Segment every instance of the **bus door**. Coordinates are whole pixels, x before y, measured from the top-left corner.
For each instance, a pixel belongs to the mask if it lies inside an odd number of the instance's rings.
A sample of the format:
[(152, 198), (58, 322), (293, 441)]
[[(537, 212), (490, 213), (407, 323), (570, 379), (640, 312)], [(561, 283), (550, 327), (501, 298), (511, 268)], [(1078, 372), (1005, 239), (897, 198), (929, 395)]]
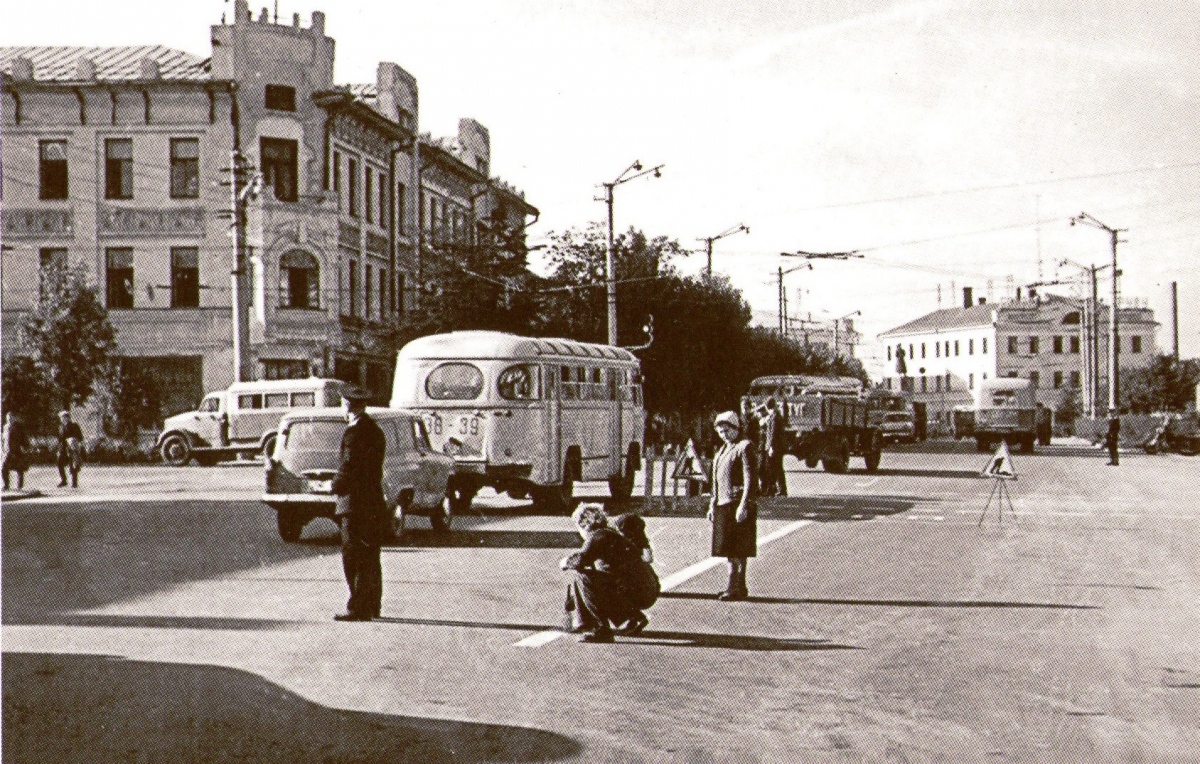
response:
[(545, 466), (545, 483), (557, 482), (561, 477), (560, 471), (564, 461), (562, 446), (562, 436), (561, 367), (557, 365), (545, 365), (544, 372), (546, 402), (545, 435), (547, 462)]
[(622, 443), (624, 426), (621, 393), (622, 380), (625, 370), (617, 368), (609, 368), (604, 370), (609, 411), (609, 433), (610, 475), (618, 475), (622, 473)]

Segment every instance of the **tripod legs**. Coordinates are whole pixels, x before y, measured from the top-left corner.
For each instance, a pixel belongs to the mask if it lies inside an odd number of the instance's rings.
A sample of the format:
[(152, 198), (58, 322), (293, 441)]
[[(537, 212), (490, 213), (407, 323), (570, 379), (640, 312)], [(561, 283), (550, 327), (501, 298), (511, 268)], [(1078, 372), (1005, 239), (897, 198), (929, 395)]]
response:
[(1005, 508), (1005, 502), (1007, 502), (1008, 510), (1012, 517), (1015, 524), (1019, 525), (1012, 499), (1011, 492), (1004, 479), (997, 478), (993, 480), (993, 485), (987, 501), (979, 519), (977, 525), (982, 526), (992, 502), (995, 498), (998, 509), (998, 519), (1002, 524)]

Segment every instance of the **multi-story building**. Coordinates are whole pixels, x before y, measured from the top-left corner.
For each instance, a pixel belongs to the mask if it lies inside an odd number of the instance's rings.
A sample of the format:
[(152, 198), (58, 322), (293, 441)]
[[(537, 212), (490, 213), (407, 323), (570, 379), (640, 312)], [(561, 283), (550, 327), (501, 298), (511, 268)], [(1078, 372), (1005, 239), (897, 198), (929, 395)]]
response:
[[(938, 310), (878, 335), (887, 350), (881, 377), (885, 388), (910, 392), (914, 401), (926, 404), (930, 421), (946, 423), (955, 406), (973, 406), (980, 382), (994, 377), (1018, 377), (1030, 379), (1040, 403), (1055, 409), (1066, 395), (1081, 395), (1086, 406), (1092, 382), (1100, 411), (1107, 407), (1109, 307), (1102, 304), (1097, 312), (1095, 344), (1083, 302), (1054, 295), (1028, 295), (1028, 299), (988, 305), (983, 298), (973, 305), (971, 289), (966, 288), (963, 307)], [(1131, 303), (1120, 309), (1118, 320), (1121, 369), (1147, 366), (1154, 356), (1157, 325), (1151, 310)]]
[[(334, 41), (324, 34), (324, 14), (316, 11), (306, 27), (295, 14), (290, 25), (252, 17), (246, 0), (235, 0), (233, 21), (211, 27), (212, 51), (208, 59), (163, 47), (21, 47), (0, 49), (3, 84), (3, 353), (21, 353), (16, 331), (21, 314), (37, 301), (40, 269), (56, 261), (86, 270), (106, 303), (122, 357), (152, 373), (168, 396), (168, 410), (193, 406), (205, 391), (225, 387), (235, 379), (330, 375), (361, 383), (386, 398), (395, 348), (388, 346), (388, 325), (407, 310), (419, 309), (423, 264), (431, 245), (450, 235), (473, 243), (498, 208), (519, 232), (536, 211), (517, 191), (490, 176), (490, 144), (485, 127), (464, 119), (453, 142), (418, 137), (418, 88), (415, 78), (393, 63), (379, 63), (375, 84), (334, 85)], [(235, 206), (244, 209), (240, 276), (230, 276), (239, 261), (231, 231)], [(237, 165), (242, 204), (234, 204), (230, 169)], [(244, 316), (241, 343), (235, 343), (234, 315)]]

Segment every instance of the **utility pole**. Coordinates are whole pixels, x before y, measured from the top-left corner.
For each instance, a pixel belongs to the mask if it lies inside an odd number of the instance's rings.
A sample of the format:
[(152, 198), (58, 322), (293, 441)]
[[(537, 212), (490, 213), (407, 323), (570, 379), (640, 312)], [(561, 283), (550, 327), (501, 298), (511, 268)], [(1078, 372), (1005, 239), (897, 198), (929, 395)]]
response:
[(745, 224), (740, 223), (712, 237), (707, 237), (702, 239), (706, 245), (707, 260), (706, 271), (706, 279), (712, 280), (712, 269), (713, 247), (714, 242), (723, 238), (742, 232), (749, 234), (750, 230)]
[(787, 336), (787, 304), (786, 295), (783, 278), (790, 273), (807, 268), (812, 269), (812, 263), (806, 262), (798, 266), (786, 270), (781, 266), (778, 267), (777, 274), (777, 284), (778, 296), (777, 300), (778, 314), (778, 330), (781, 337)]
[(860, 258), (864, 256), (856, 251), (818, 253), (798, 250), (794, 252), (781, 252), (780, 257), (788, 257), (801, 258), (807, 261), (805, 264), (785, 271), (781, 265), (778, 270), (779, 310), (779, 329), (781, 337), (786, 335), (786, 299), (783, 287), (783, 276), (806, 267), (813, 268), (811, 261), (817, 259), (835, 259), (842, 260), (852, 258)]
[(640, 161), (636, 161), (611, 182), (603, 183), (604, 195), (602, 201), (606, 203), (607, 213), (606, 282), (607, 300), (607, 334), (608, 344), (616, 346), (618, 342), (616, 299), (615, 249), (613, 201), (613, 192), (616, 186), (652, 173), (655, 178), (661, 177), (662, 164), (643, 170)]
[(1081, 213), (1070, 220), (1072, 226), (1079, 223), (1106, 231), (1110, 238), (1112, 278), (1112, 301), (1109, 334), (1109, 357), (1110, 361), (1109, 376), (1109, 408), (1111, 414), (1119, 410), (1119, 329), (1119, 278), (1121, 274), (1117, 262), (1117, 251), (1120, 241), (1119, 234), (1128, 230), (1112, 228), (1085, 212)]
[(1098, 273), (1111, 266), (1083, 265), (1069, 259), (1063, 259), (1058, 265), (1072, 265), (1086, 273), (1090, 281), (1090, 296), (1084, 300), (1085, 309), (1081, 322), (1081, 333), (1083, 337), (1082, 357), (1084, 408), (1089, 417), (1097, 417), (1100, 395), (1099, 375), (1100, 371), (1098, 279)]
[(244, 183), (246, 169), (241, 151), (235, 148), (231, 153), (231, 189), (233, 256), (233, 268), (231, 272), (231, 309), (233, 352), (234, 382), (249, 381), (251, 376), (248, 362), (249, 340), (247, 299), (250, 290), (247, 277), (246, 258), (246, 211), (247, 197), (254, 187)]
[(1171, 282), (1171, 304), (1173, 351), (1173, 358), (1177, 363), (1179, 360), (1179, 334), (1178, 311), (1178, 297), (1177, 282)]

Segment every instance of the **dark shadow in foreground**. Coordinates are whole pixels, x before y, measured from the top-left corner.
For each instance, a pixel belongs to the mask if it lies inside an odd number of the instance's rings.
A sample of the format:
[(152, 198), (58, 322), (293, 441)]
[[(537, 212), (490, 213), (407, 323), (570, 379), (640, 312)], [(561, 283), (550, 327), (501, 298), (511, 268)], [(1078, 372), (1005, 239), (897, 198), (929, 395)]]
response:
[(285, 630), (301, 625), (301, 621), (271, 619), (213, 616), (173, 616), (105, 614), (79, 614), (56, 612), (49, 612), (38, 620), (38, 625), (126, 628), (200, 629), (205, 630), (251, 631)]
[[(909, 510), (919, 502), (930, 503), (930, 498), (901, 495), (840, 495), (810, 494), (794, 496), (758, 498), (757, 506), (759, 519), (796, 520), (805, 519), (817, 522), (837, 522), (869, 520), (879, 517), (895, 515)], [(634, 511), (646, 517), (703, 517), (708, 506), (708, 499), (704, 497), (679, 497), (673, 500), (655, 497), (650, 499), (636, 498), (621, 502), (603, 501), (612, 513)]]
[[(1025, 609), (1060, 609), (1089, 610), (1100, 609), (1100, 606), (1063, 603), (1038, 603), (995, 601), (948, 601), (926, 600), (882, 600), (807, 598), (789, 598), (750, 596), (744, 602), (763, 604), (805, 604), (855, 606), (956, 608), (1002, 608)], [(709, 593), (668, 591), (661, 594), (660, 598), (687, 599), (694, 600), (715, 599), (715, 595)]]
[(295, 764), (310, 762), (411, 762), (423, 764), (494, 762), (549, 762), (580, 756), (580, 743), (555, 733), (527, 728), (339, 710), (315, 704), (253, 674), (225, 667), (134, 661), (102, 655), (4, 653), (3, 658), (3, 759), (14, 762), (59, 764), (126, 761)]

